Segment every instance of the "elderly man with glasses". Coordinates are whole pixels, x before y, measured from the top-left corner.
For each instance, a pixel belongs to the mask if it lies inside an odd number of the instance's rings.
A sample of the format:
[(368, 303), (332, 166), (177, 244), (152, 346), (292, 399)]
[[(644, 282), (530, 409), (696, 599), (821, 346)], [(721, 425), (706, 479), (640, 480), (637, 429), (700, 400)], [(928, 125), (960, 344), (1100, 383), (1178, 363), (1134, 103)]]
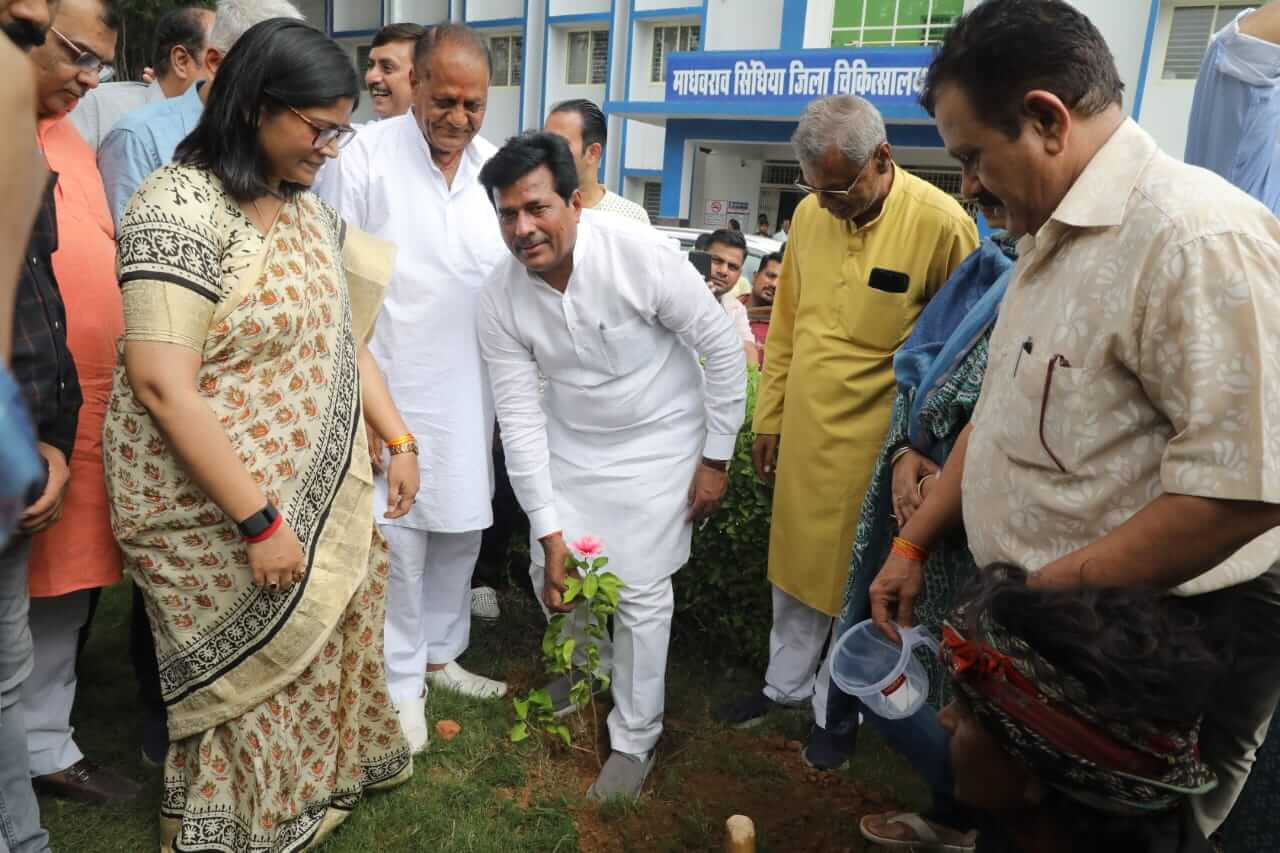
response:
[(894, 395), (893, 353), (908, 336), (921, 309), (978, 243), (975, 223), (952, 197), (894, 164), (882, 117), (867, 100), (851, 96), (834, 96), (810, 102), (792, 139), (805, 180), (798, 186), (810, 195), (797, 208), (774, 299), (754, 423), (753, 458), (758, 477), (775, 485), (768, 570), (774, 600), (769, 662), (764, 688), (719, 709), (718, 716), (729, 725), (753, 726), (774, 709), (812, 702), (816, 724), (803, 756), (813, 766), (833, 768), (845, 763), (853, 745), (826, 731), (827, 674), (817, 670), (835, 616), (841, 609), (858, 512), (889, 421)]
[(56, 507), (25, 527), (30, 536), (29, 588), (31, 596), (29, 622), (34, 651), (32, 671), (22, 686), (20, 705), (25, 719), (30, 770), (37, 791), (89, 802), (104, 803), (133, 798), (140, 785), (85, 758), (73, 739), (70, 718), (76, 691), (76, 660), (82, 632), (89, 624), (97, 591), (121, 580), (121, 559), (111, 531), (100, 438), (115, 356), (115, 341), (123, 333), (123, 314), (115, 267), (114, 233), (94, 152), (66, 116), (81, 97), (111, 77), (120, 21), (111, 0), (62, 0), (44, 44), (31, 51), (36, 77), (39, 144), (56, 179), (52, 269), (67, 315), (53, 324), (64, 335), (86, 398), (73, 429), (74, 449), (50, 466), (50, 481), (63, 484)]

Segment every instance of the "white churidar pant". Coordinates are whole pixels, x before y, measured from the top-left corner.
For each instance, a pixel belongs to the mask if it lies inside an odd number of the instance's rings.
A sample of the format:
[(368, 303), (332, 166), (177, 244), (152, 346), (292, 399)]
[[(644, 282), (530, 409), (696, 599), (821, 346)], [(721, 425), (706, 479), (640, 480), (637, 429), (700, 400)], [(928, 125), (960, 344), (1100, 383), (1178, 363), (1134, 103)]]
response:
[(454, 661), (469, 645), (471, 581), (482, 540), (481, 532), (441, 533), (383, 524), (380, 528), (390, 547), (390, 575), (386, 594), (385, 651), (387, 681), (392, 702), (399, 703), (421, 696), (427, 664), (441, 665)]
[[(665, 704), (665, 673), (674, 606), (674, 597), (671, 576), (656, 581), (622, 586), (618, 608), (612, 618), (612, 637), (596, 641), (600, 654), (602, 670), (611, 677), (611, 694), (615, 705), (607, 720), (611, 749), (630, 754), (645, 754), (654, 748), (663, 730), (662, 720)], [(573, 636), (578, 646), (591, 640), (582, 630), (586, 615), (585, 608), (578, 608), (573, 617)], [(536, 561), (529, 568), (534, 591), (540, 603), (545, 574), (545, 568)]]
[(829, 680), (828, 659), (822, 655), (833, 629), (833, 618), (806, 605), (772, 584), (773, 619), (770, 635), (770, 658), (765, 677), (764, 694), (773, 701), (794, 706), (811, 700), (816, 724), (825, 728)]

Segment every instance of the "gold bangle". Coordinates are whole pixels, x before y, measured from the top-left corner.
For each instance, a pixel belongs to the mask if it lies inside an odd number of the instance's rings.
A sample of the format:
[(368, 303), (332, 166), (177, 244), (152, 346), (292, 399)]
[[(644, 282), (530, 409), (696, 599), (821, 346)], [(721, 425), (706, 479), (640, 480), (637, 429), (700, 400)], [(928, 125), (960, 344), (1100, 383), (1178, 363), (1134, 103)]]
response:
[(407, 433), (387, 441), (386, 443), (388, 447), (395, 447), (414, 442), (415, 438), (412, 433)]
[(418, 454), (419, 452), (416, 442), (412, 438), (409, 441), (395, 445), (388, 445), (388, 451), (391, 456), (409, 453)]

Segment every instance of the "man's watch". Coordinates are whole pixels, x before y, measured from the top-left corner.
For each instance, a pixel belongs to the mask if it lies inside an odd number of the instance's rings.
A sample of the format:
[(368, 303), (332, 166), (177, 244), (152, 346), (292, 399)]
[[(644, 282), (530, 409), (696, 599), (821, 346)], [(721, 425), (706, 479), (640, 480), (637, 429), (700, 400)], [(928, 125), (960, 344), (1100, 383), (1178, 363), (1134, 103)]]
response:
[(265, 533), (269, 530), (279, 516), (279, 510), (269, 501), (263, 509), (236, 524), (240, 536), (247, 540), (253, 540)]
[(729, 460), (715, 460), (702, 457), (700, 464), (707, 467), (723, 472), (727, 473), (729, 469)]

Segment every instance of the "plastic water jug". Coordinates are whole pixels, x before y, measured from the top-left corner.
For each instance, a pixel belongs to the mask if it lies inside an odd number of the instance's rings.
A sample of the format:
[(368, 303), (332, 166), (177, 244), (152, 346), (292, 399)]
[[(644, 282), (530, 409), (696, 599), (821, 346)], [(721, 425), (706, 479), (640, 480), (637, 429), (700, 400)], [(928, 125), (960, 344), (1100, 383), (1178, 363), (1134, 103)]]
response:
[(898, 630), (903, 642), (899, 645), (889, 640), (871, 620), (865, 620), (847, 630), (837, 640), (830, 656), (830, 670), (833, 681), (844, 692), (856, 697), (872, 712), (889, 719), (905, 718), (916, 712), (927, 698), (929, 691), (929, 673), (912, 652), (917, 645), (923, 645), (937, 654), (939, 645), (921, 626)]

